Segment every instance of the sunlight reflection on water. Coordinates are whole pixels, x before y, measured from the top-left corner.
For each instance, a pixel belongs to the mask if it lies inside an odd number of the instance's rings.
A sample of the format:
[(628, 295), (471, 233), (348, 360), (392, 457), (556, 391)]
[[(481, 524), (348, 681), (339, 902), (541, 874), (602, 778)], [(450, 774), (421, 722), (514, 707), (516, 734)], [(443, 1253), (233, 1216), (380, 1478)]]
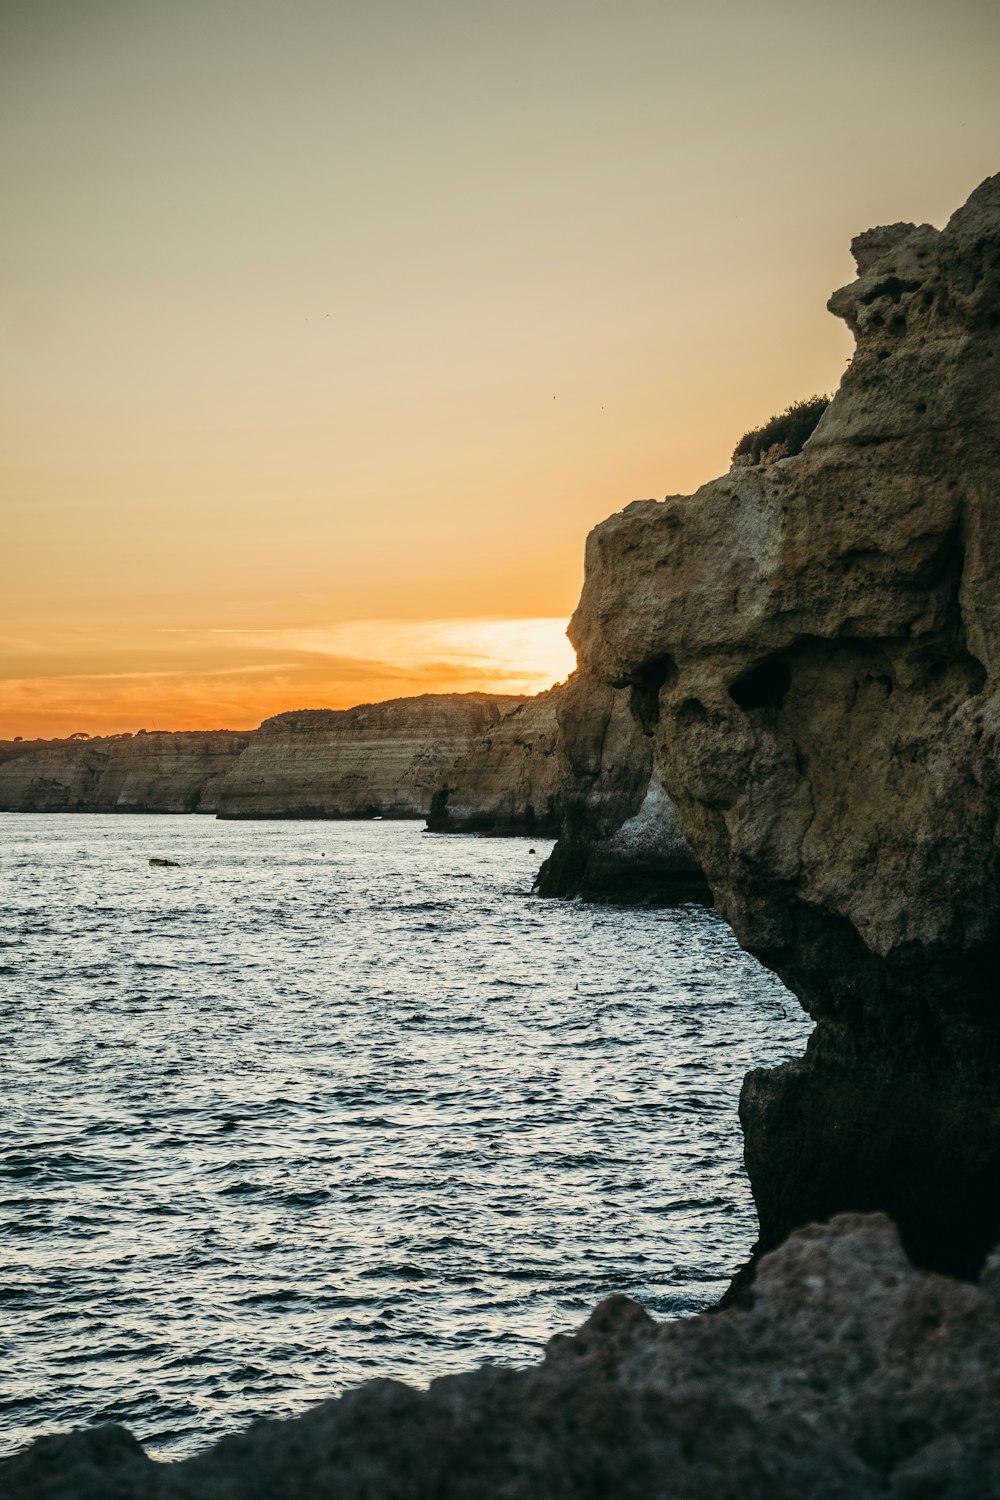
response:
[[(716, 1297), (754, 1240), (756, 1224), (742, 1166), (736, 1103), (744, 1071), (800, 1052), (810, 1025), (778, 982), (738, 949), (726, 925), (704, 909), (632, 910), (537, 900), (529, 888), (547, 844), (424, 835), (418, 824), (222, 823), (196, 817), (0, 815), (0, 863), (6, 916), (0, 936), (0, 1008), (6, 1057), (0, 1089), (0, 1240), (4, 1247), (1, 1428), (9, 1447), (35, 1434), (98, 1420), (124, 1421), (155, 1451), (185, 1452), (262, 1414), (287, 1414), (378, 1373), (417, 1382), (488, 1359), (523, 1363), (612, 1291), (627, 1291), (660, 1315), (688, 1313)], [(150, 869), (154, 854), (180, 861), (178, 869)]]

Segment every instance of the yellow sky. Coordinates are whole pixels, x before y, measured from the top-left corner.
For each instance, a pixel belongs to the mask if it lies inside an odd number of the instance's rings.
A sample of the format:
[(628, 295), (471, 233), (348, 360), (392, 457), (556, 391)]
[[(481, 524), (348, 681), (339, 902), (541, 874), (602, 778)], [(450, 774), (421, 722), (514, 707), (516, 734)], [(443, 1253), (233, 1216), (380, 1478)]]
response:
[(852, 273), (849, 237), (875, 222), (945, 219), (978, 181), (1000, 167), (999, 6), (992, 0), (844, 0), (821, 6), (787, 0), (606, 3), (284, 0), (7, 0), (0, 10), (0, 571), (0, 735), (252, 723), (269, 712), (433, 689), (541, 687), (568, 668), (557, 635), (579, 592), (584, 535), (592, 524), (635, 497), (687, 490), (725, 468), (736, 438), (793, 399), (835, 387), (851, 343), (823, 303)]

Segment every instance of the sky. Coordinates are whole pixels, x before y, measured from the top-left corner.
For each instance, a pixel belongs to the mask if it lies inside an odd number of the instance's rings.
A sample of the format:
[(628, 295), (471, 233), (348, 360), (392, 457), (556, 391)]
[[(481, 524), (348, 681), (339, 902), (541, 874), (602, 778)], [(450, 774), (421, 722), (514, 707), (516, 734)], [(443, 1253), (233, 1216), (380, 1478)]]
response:
[(983, 178), (1000, 169), (1000, 4), (995, 0), (795, 0), (477, 2), (464, 0), (0, 0), (0, 736), (253, 725), (270, 713), (432, 691), (539, 691), (573, 668), (563, 629), (579, 594), (587, 530), (635, 498), (690, 491), (725, 469), (739, 436), (794, 400), (837, 388), (852, 341), (824, 304), (853, 274), (849, 240), (874, 223), (944, 221)]

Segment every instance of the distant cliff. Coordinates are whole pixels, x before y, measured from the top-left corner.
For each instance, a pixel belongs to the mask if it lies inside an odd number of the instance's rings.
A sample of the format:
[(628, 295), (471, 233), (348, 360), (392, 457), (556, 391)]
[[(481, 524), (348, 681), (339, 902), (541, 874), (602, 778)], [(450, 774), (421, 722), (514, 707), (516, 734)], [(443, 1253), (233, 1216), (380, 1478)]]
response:
[(433, 797), (427, 828), (436, 832), (553, 835), (559, 832), (560, 819), (557, 705), (563, 688), (553, 688), (523, 703), (489, 728), (456, 763)]
[(579, 895), (603, 900), (667, 902), (710, 899), (709, 888), (679, 828), (674, 808), (653, 768), (653, 746), (645, 716), (646, 701), (640, 691), (616, 690), (590, 673), (577, 671), (559, 692), (557, 703), (560, 836), (551, 856), (542, 866), (538, 882), (541, 894), (549, 896)]
[(417, 818), (427, 816), (434, 792), (445, 782), (457, 758), (523, 700), (480, 693), (415, 696), (341, 710), (306, 710), (282, 714), (265, 721), (219, 791), (219, 818)]
[(219, 783), (250, 744), (251, 732), (223, 731), (143, 732), (133, 735), (24, 742), (0, 741), (0, 811), (55, 812), (215, 812)]

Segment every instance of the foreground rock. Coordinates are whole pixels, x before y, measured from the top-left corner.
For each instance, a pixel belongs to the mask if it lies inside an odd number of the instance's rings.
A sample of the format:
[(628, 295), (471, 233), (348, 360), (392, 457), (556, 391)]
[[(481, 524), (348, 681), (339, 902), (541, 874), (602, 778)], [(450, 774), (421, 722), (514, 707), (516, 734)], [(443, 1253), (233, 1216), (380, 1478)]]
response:
[(223, 731), (143, 732), (133, 735), (27, 742), (5, 741), (0, 749), (0, 811), (53, 812), (215, 812), (221, 780), (245, 751), (251, 739), (250, 732)]
[(220, 791), (218, 810), (220, 818), (426, 818), (434, 792), (444, 783), (456, 760), (522, 700), (477, 693), (414, 696), (342, 710), (306, 710), (283, 714), (265, 721)]
[(654, 768), (651, 726), (643, 720), (643, 703), (636, 694), (616, 690), (592, 674), (577, 671), (559, 692), (557, 703), (561, 822), (558, 842), (539, 873), (538, 888), (543, 896), (581, 895), (589, 899), (628, 902), (672, 902), (710, 899), (709, 888), (680, 830), (675, 811)]
[(796, 1226), (843, 1209), (886, 1209), (918, 1263), (972, 1275), (1000, 1233), (1000, 693), (1000, 176), (985, 182), (944, 229), (900, 224), (867, 232), (853, 242), (860, 277), (829, 303), (857, 335), (857, 355), (803, 453), (767, 467), (737, 468), (693, 496), (634, 503), (590, 535), (584, 592), (570, 632), (586, 669), (607, 683), (630, 685), (653, 729), (654, 769), (677, 808), (680, 824), (740, 941), (783, 977), (818, 1023), (805, 1057), (791, 1066), (747, 1076), (740, 1109), (765, 1250)]
[(456, 761), (432, 799), (427, 828), (432, 832), (553, 835), (559, 832), (560, 822), (557, 704), (564, 689), (557, 687), (525, 701), (497, 722)]
[(981, 1500), (1000, 1492), (1000, 1307), (989, 1290), (912, 1270), (885, 1218), (845, 1216), (827, 1228), (806, 1229), (761, 1263), (752, 1308), (657, 1324), (625, 1296), (602, 1303), (576, 1335), (551, 1339), (542, 1365), (521, 1372), (491, 1368), (435, 1381), (426, 1392), (378, 1380), (289, 1422), (261, 1422), (194, 1458), (172, 1465), (153, 1463), (126, 1431), (113, 1426), (40, 1440), (0, 1469), (0, 1489), (11, 1500), (492, 1500), (803, 1500), (860, 1500), (890, 1496)]

